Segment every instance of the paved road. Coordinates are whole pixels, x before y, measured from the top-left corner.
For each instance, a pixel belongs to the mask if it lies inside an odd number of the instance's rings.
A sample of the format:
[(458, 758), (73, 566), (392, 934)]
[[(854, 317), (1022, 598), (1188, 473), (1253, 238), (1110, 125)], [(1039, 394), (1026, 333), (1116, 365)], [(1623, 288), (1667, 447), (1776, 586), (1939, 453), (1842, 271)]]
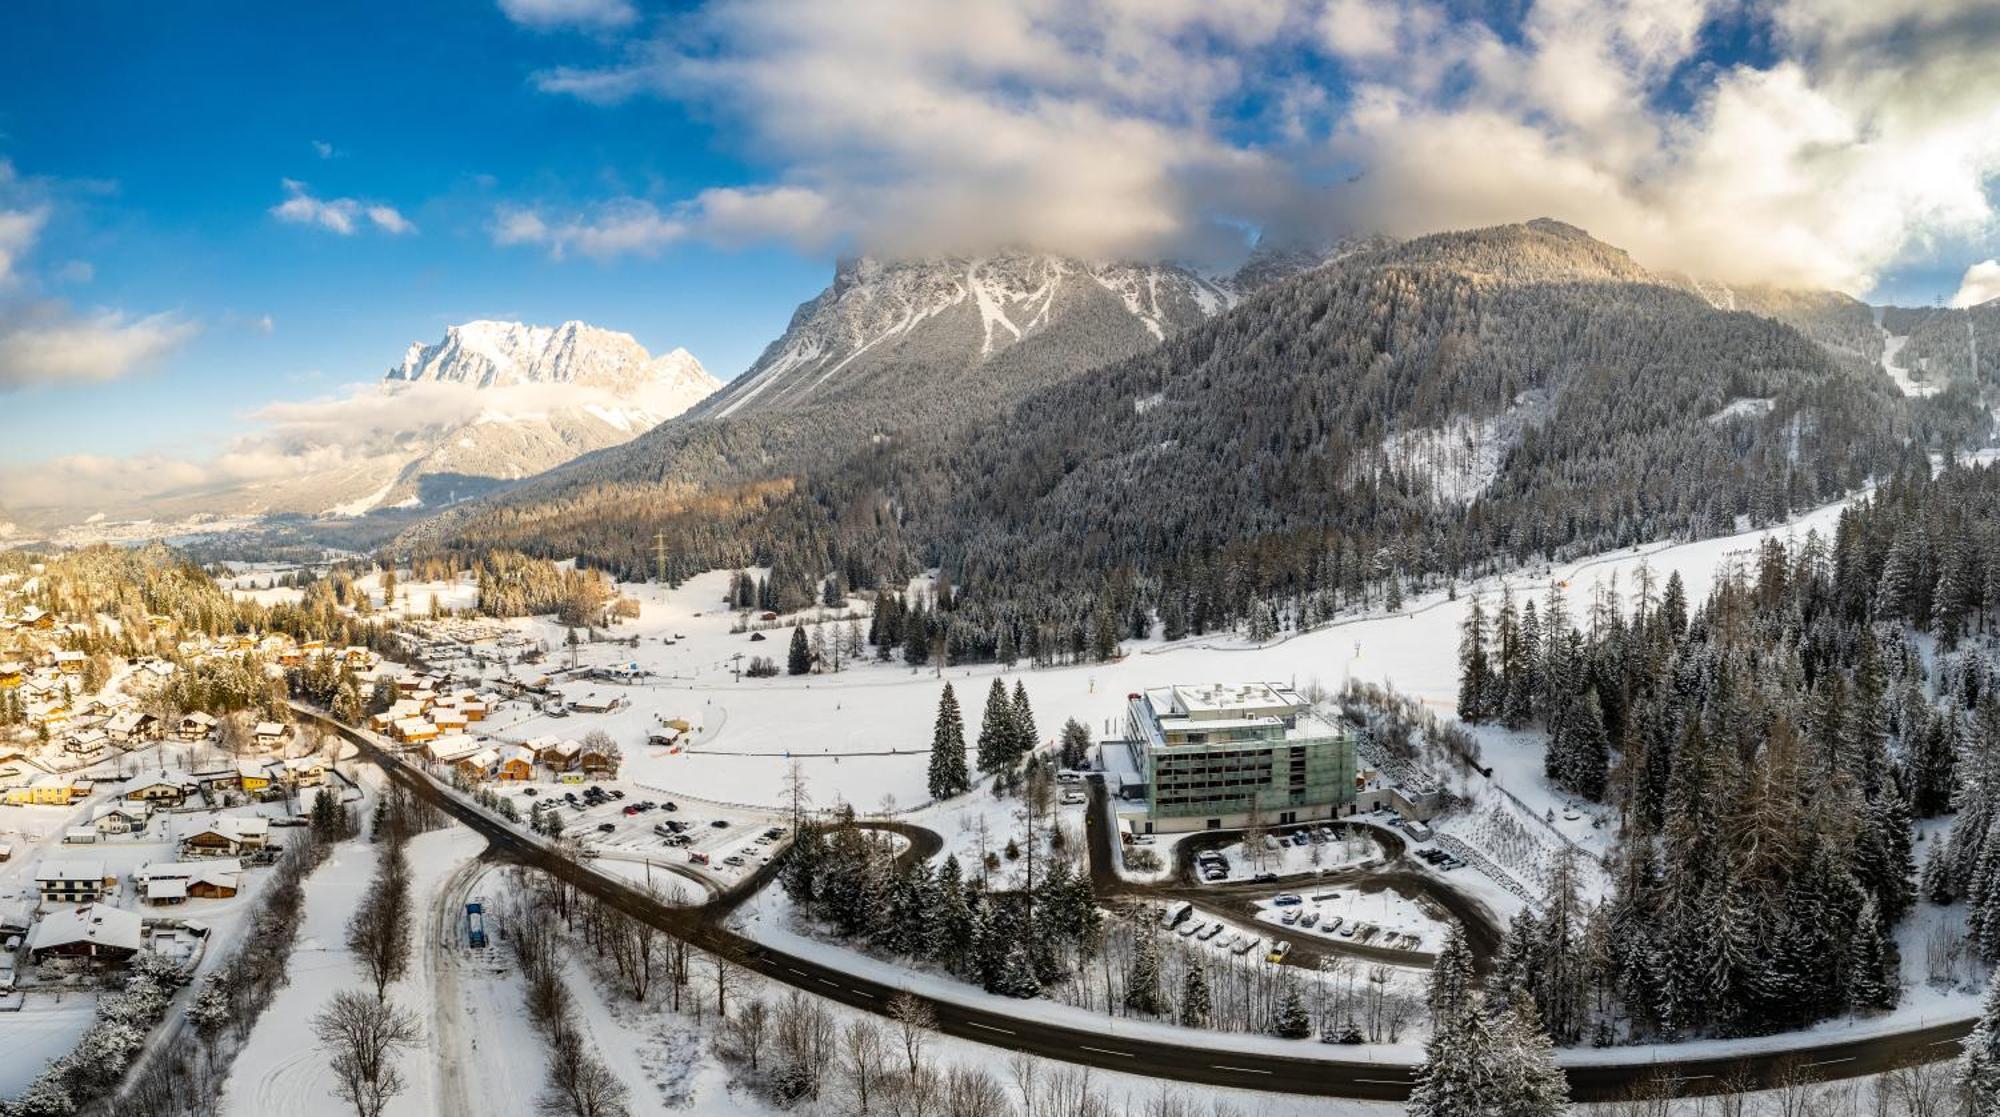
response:
[[(1143, 1034), (1131, 1021), (1107, 1017), (1103, 1027), (1078, 1027), (914, 994), (929, 1005), (943, 1034), (1074, 1064), (1212, 1086), (1388, 1101), (1406, 1099), (1415, 1073), (1409, 1065), (1331, 1056), (1348, 1049), (1299, 1046), (1325, 1058), (1239, 1052)], [(629, 885), (563, 857), (438, 788), (429, 778), (378, 747), (366, 736), (302, 710), (353, 741), (390, 776), (487, 838), (498, 853), (553, 874), (628, 914), (711, 953), (726, 957), (765, 977), (865, 1011), (884, 1014), (900, 988), (754, 942), (718, 923), (715, 910), (666, 907)], [(1573, 1099), (1584, 1102), (1619, 1100), (1662, 1077), (1679, 1081), (1688, 1093), (1719, 1092), (1727, 1085), (1773, 1086), (1802, 1066), (1829, 1079), (1879, 1073), (1918, 1057), (1949, 1058), (1971, 1023), (1954, 1022), (1872, 1039), (1814, 1044), (1723, 1059), (1646, 1060), (1566, 1067)]]

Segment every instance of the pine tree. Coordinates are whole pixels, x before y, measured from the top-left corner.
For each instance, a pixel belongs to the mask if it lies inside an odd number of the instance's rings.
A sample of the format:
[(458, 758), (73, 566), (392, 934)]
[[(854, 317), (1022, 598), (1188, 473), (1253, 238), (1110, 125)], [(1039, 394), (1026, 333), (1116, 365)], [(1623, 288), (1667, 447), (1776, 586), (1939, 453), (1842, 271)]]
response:
[(1900, 968), (1897, 948), (1889, 937), (1874, 900), (1870, 898), (1864, 904), (1850, 940), (1848, 1003), (1858, 1011), (1886, 1010), (1894, 1006), (1900, 995)]
[(812, 663), (807, 634), (801, 625), (793, 625), (788, 661), (788, 673), (792, 675), (803, 675), (811, 670)]
[(1204, 966), (1199, 956), (1189, 957), (1184, 973), (1179, 1001), (1179, 1024), (1184, 1027), (1197, 1028), (1207, 1026), (1211, 1015), (1211, 996)]
[(1511, 671), (1503, 701), (1502, 720), (1509, 729), (1521, 729), (1530, 724), (1536, 713), (1536, 701), (1541, 653), (1541, 628), (1535, 601), (1529, 600), (1524, 605), (1513, 657), (1517, 661)]
[(1494, 1103), (1493, 1112), (1510, 1117), (1556, 1117), (1569, 1111), (1568, 1081), (1555, 1059), (1555, 1048), (1546, 1031), (1542, 1028), (1532, 999), (1518, 992), (1509, 999), (1507, 1009), (1496, 1020), (1493, 1037)]
[(1486, 720), (1492, 713), (1494, 684), (1487, 649), (1488, 638), (1484, 610), (1476, 595), (1470, 601), (1462, 629), (1459, 653), (1460, 675), (1460, 692), (1457, 705), (1458, 716), (1463, 722), (1474, 723)]
[(928, 790), (933, 800), (942, 800), (969, 790), (972, 783), (967, 768), (962, 718), (952, 685), (948, 681), (944, 687), (937, 714), (929, 763)]
[(1296, 983), (1287, 983), (1279, 1004), (1272, 1026), (1272, 1033), (1280, 1038), (1293, 1039), (1305, 1039), (1313, 1033), (1310, 1015)]
[(983, 772), (994, 772), (1010, 766), (1013, 759), (1012, 752), (1017, 728), (1007, 690), (1002, 680), (996, 676), (989, 689), (977, 744), (976, 766)]
[(1090, 730), (1080, 722), (1072, 718), (1065, 721), (1060, 740), (1060, 763), (1063, 768), (1077, 770), (1085, 768), (1089, 762), (1088, 756), (1091, 743)]
[(1968, 1117), (2000, 1117), (2000, 971), (1989, 980), (1978, 1024), (1962, 1043), (1962, 1052), (1957, 1062), (1955, 1080), (1964, 1100)]
[(1134, 957), (1126, 977), (1124, 1003), (1129, 1010), (1147, 1015), (1157, 1015), (1161, 1012), (1160, 961), (1157, 939), (1151, 927), (1142, 920), (1135, 930)]
[(1024, 756), (1028, 755), (1040, 742), (1039, 733), (1024, 685), (1018, 678), (1013, 689), (1011, 710), (1013, 725), (1011, 753), (1009, 763), (1016, 763)]

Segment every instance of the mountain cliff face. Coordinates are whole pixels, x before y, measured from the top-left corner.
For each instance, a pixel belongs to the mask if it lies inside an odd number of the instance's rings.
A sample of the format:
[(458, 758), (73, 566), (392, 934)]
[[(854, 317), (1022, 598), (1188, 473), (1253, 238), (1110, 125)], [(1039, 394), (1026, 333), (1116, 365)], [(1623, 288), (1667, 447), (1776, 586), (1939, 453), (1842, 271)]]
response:
[[(1411, 577), (1475, 569), (1472, 564), (1721, 531), (1833, 496), (1887, 463), (1906, 410), (1879, 366), (1840, 358), (1775, 317), (1729, 310), (1566, 224), (1542, 221), (1360, 247), (1247, 294), (1208, 280), (1234, 304), (1196, 322), (1161, 313), (1163, 340), (1088, 366), (1079, 316), (1041, 313), (1071, 295), (1111, 293), (1099, 275), (1054, 262), (1010, 270), (1014, 284), (972, 283), (949, 269), (929, 271), (921, 300), (886, 297), (862, 269), (806, 307), (758, 367), (767, 374), (630, 444), (586, 458), (431, 527), (426, 537), (577, 553), (635, 577), (649, 570), (641, 542), (664, 530), (683, 570), (752, 562), (798, 571), (840, 570), (857, 585), (939, 564), (967, 593), (1016, 618), (1062, 610), (1064, 626), (1092, 595), (1154, 593), (1163, 579), (1218, 578), (1209, 616), (1240, 617), (1252, 595), (1297, 592), (1300, 578), (1353, 590), (1393, 568)], [(879, 366), (898, 391), (869, 390), (864, 361), (948, 320), (959, 363)], [(813, 330), (867, 306), (880, 333)], [(1147, 330), (1121, 294), (1104, 320)], [(1198, 306), (1195, 289), (1159, 274), (1154, 279)]]
[(964, 376), (1018, 347), (1067, 349), (1106, 359), (1134, 352), (1234, 304), (1235, 292), (1225, 284), (1170, 265), (1096, 264), (1050, 255), (1017, 254), (985, 258), (886, 262), (865, 258), (842, 261), (829, 288), (797, 309), (787, 329), (744, 374), (694, 412), (697, 417), (725, 418), (812, 407), (829, 400), (887, 397)]

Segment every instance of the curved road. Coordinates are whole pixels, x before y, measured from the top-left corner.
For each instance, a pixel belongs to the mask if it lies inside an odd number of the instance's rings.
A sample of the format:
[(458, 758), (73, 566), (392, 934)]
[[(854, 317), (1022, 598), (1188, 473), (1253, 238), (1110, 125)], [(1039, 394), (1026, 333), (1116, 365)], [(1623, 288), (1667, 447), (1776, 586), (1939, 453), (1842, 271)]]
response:
[[(1211, 1086), (1390, 1101), (1406, 1099), (1413, 1083), (1411, 1065), (1338, 1058), (1272, 1055), (1162, 1039), (1104, 1028), (1083, 1028), (915, 994), (935, 1013), (937, 1030), (943, 1034), (1073, 1064)], [(721, 925), (714, 911), (663, 906), (633, 887), (559, 855), (455, 797), (363, 735), (305, 708), (298, 712), (349, 738), (391, 777), (487, 838), (498, 853), (549, 873), (702, 950), (728, 958), (765, 977), (868, 1012), (884, 1014), (903, 989), (757, 943)], [(1579, 1102), (1618, 1101), (1661, 1079), (1677, 1081), (1689, 1094), (1720, 1092), (1726, 1085), (1769, 1088), (1803, 1068), (1831, 1079), (1879, 1073), (1907, 1063), (1913, 1057), (1948, 1058), (1972, 1023), (1961, 1021), (1859, 1040), (1823, 1043), (1723, 1057), (1565, 1066), (1572, 1097)]]

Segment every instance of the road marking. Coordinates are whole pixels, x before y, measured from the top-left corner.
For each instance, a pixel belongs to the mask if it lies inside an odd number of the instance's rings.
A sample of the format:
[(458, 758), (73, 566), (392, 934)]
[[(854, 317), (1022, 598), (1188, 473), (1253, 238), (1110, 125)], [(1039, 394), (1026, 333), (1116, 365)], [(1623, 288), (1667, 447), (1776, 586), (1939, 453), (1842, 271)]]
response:
[(1379, 1084), (1406, 1086), (1412, 1085), (1411, 1080), (1387, 1080), (1363, 1078), (1356, 1078), (1354, 1081), (1358, 1083)]
[(838, 988), (838, 983), (828, 978), (818, 978), (819, 983), (832, 987)]
[(1010, 1030), (970, 1021), (967, 1021), (969, 1026), (1002, 1034), (1011, 1035), (1017, 1034)]
[(1941, 1040), (1934, 1041), (1928, 1046), (1953, 1045), (1963, 1045), (1963, 1040), (1958, 1038), (1949, 1038)]
[(1269, 1075), (1273, 1073), (1269, 1070), (1211, 1063), (1211, 1068), (1246, 1073)]
[(1855, 1057), (1849, 1056), (1826, 1060), (1804, 1063), (1803, 1066), (1810, 1067), (1829, 1065), (1854, 1061)]
[(847, 991), (858, 996), (865, 997), (871, 999), (880, 999), (874, 994), (865, 990), (853, 989)]
[(1093, 1047), (1085, 1045), (1078, 1045), (1079, 1049), (1119, 1057), (1131, 1058), (1135, 1057), (1130, 1053), (1115, 1051)]
[(811, 976), (804, 971), (791, 967), (786, 967), (787, 970), (792, 973), (801, 976)]

